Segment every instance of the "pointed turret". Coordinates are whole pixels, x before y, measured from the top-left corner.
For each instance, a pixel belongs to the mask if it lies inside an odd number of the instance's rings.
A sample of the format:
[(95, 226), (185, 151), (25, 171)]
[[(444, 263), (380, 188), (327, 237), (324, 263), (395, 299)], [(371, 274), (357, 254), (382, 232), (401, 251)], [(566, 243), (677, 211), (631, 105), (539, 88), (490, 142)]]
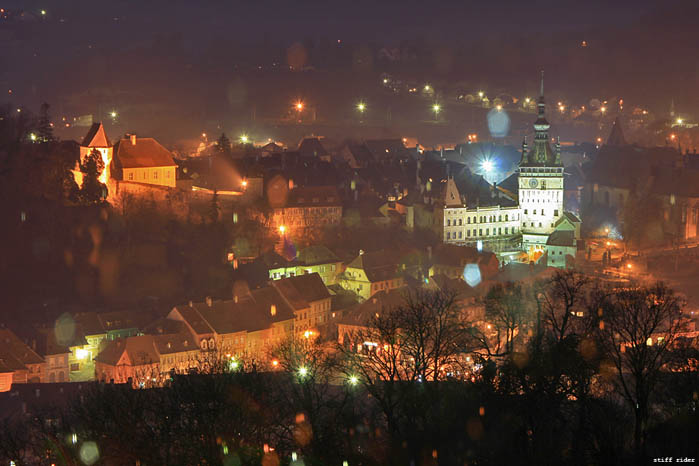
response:
[(523, 139), (522, 146), (522, 154), (520, 162), (520, 166), (521, 165), (527, 160), (527, 147), (528, 149), (527, 143), (527, 139), (526, 134)]
[(542, 70), (541, 74), (540, 95), (537, 102), (537, 119), (534, 123), (535, 135), (534, 145), (532, 150), (527, 152), (526, 156), (524, 156), (519, 166), (560, 166), (560, 161), (549, 145), (548, 132), (550, 125), (545, 116), (544, 79), (544, 73)]
[(606, 145), (615, 146), (620, 146), (629, 145), (625, 139), (619, 117), (617, 116), (613, 122), (609, 137), (607, 138)]

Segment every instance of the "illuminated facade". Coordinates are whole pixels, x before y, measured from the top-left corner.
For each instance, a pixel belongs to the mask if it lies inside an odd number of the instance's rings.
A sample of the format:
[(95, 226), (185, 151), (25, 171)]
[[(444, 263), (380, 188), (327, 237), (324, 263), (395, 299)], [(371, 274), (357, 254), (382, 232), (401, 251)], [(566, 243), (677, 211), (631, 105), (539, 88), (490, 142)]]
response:
[[(507, 206), (468, 207), (466, 200), (460, 196), (453, 179), (448, 179), (445, 197), (443, 242), (448, 244), (467, 245), (498, 252), (525, 251), (529, 261), (536, 261), (553, 247), (558, 256), (561, 250), (549, 241), (549, 237), (563, 225), (564, 171), (560, 155), (560, 144), (556, 143), (554, 151), (549, 143), (548, 131), (550, 126), (545, 117), (545, 106), (542, 75), (541, 94), (537, 103), (538, 117), (534, 124), (535, 135), (534, 144), (530, 151), (525, 139), (522, 148), (522, 156), (518, 170), (518, 188), (517, 205)], [(565, 248), (566, 253), (574, 252), (579, 236), (578, 226), (573, 244)], [(555, 262), (548, 261), (549, 265), (565, 267), (566, 262), (562, 257)], [(571, 215), (568, 219), (579, 224), (579, 220)]]

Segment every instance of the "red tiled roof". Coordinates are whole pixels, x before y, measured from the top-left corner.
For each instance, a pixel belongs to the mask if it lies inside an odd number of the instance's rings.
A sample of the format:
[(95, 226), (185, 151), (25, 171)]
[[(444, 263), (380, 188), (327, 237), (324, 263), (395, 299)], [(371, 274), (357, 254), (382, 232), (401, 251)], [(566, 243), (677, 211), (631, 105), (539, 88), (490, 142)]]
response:
[(329, 298), (331, 296), (318, 273), (312, 273), (286, 278), (272, 282), (272, 284), (291, 304), (295, 310), (307, 308), (311, 302)]
[(81, 145), (84, 147), (99, 148), (107, 148), (112, 146), (108, 139), (102, 123), (94, 123), (93, 124), (83, 140)]
[(122, 139), (114, 146), (114, 158), (121, 168), (169, 167), (176, 165), (170, 152), (153, 138), (137, 138), (134, 145), (130, 139)]
[(43, 362), (43, 358), (36, 353), (16, 336), (13, 332), (8, 329), (0, 329), (0, 358), (5, 366), (18, 370), (22, 370), (26, 364), (39, 364)]

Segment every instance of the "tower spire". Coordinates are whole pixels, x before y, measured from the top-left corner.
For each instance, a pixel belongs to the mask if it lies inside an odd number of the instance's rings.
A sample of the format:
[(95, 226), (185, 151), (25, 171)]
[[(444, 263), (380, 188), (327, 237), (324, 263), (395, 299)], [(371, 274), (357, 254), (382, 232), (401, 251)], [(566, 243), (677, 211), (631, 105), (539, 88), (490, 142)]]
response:
[(540, 92), (540, 96), (543, 100), (544, 92), (544, 70), (541, 70), (541, 75)]

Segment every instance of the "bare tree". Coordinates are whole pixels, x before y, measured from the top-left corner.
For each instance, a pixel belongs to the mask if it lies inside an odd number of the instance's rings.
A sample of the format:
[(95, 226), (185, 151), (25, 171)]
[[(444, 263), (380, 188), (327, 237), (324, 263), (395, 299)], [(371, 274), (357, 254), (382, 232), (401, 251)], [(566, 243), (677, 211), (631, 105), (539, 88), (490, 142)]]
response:
[(633, 410), (635, 418), (634, 443), (637, 455), (641, 455), (644, 447), (644, 440), (650, 416), (650, 405), (665, 366), (672, 360), (674, 343), (678, 334), (684, 327), (682, 316), (683, 305), (679, 297), (662, 283), (649, 287), (633, 287), (616, 291), (605, 303), (599, 333), (599, 339), (616, 371), (616, 383), (620, 394)]

